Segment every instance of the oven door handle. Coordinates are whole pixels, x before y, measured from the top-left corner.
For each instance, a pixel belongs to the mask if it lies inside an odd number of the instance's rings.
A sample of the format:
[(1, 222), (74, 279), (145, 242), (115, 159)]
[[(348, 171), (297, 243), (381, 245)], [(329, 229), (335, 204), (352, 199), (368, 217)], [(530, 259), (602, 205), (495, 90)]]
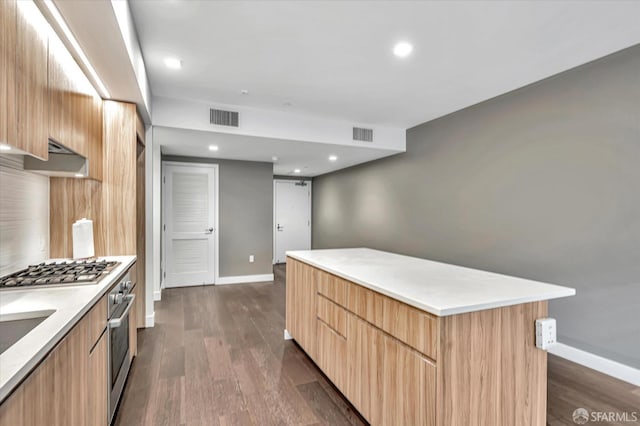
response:
[(129, 303), (122, 314), (119, 318), (110, 319), (108, 322), (108, 327), (111, 328), (116, 328), (120, 327), (123, 323), (133, 305), (133, 303), (135, 299), (135, 295), (134, 294), (130, 294), (124, 297), (125, 300), (129, 301)]

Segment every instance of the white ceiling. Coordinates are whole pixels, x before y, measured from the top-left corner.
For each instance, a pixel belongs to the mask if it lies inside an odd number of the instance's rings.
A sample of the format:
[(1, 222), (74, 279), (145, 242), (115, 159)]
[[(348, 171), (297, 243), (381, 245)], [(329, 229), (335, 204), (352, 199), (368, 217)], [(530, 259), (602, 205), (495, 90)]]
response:
[[(521, 1), (501, 2), (483, 1), (429, 2), (407, 1), (258, 1), (131, 0), (131, 6), (154, 95), (299, 112), (381, 125), (410, 127), (504, 93), (640, 42), (640, 1)], [(399, 39), (414, 43), (414, 55), (402, 61), (391, 54), (392, 47)], [(163, 63), (164, 56), (176, 56), (183, 60), (183, 69), (177, 72), (167, 69)], [(240, 95), (242, 89), (250, 90), (248, 95)]]
[[(297, 168), (301, 170), (300, 176), (311, 177), (398, 153), (394, 150), (321, 143), (306, 143), (302, 141), (288, 140), (219, 133), (195, 130), (179, 129), (168, 127), (154, 126), (153, 133), (154, 143), (160, 143), (162, 154), (198, 157), (267, 162), (273, 162), (274, 174), (297, 176), (293, 170)], [(209, 144), (218, 146), (218, 151), (213, 152), (208, 150)], [(339, 158), (334, 162), (328, 160), (329, 155), (335, 155)], [(273, 155), (277, 157), (277, 161), (272, 160)]]

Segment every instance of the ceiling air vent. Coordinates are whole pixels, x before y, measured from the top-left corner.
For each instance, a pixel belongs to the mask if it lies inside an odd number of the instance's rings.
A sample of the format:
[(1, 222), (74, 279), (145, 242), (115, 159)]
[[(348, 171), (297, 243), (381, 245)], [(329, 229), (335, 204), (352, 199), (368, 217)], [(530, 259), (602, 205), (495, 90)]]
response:
[(353, 127), (353, 140), (358, 141), (368, 142), (372, 142), (373, 140), (373, 129), (361, 128), (357, 127)]
[(239, 113), (237, 112), (215, 109), (210, 109), (210, 123), (212, 124), (225, 126), (238, 127), (239, 125)]

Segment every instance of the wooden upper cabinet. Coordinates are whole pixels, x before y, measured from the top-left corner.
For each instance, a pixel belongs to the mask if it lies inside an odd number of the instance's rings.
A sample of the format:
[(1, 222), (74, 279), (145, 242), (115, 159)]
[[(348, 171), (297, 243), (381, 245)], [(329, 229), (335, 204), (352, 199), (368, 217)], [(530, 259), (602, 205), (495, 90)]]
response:
[(48, 24), (37, 8), (34, 3), (18, 1), (17, 5), (16, 24), (16, 60), (15, 69), (16, 91), (17, 133), (15, 141), (10, 141), (11, 145), (34, 156), (44, 160), (48, 159), (48, 114), (49, 110), (48, 95), (47, 59), (48, 53), (48, 41), (47, 32)]
[(87, 158), (89, 162), (89, 177), (98, 180), (102, 180), (103, 164), (103, 107), (101, 99), (82, 70), (34, 3), (30, 1), (1, 0), (0, 8), (0, 142), (43, 160), (48, 160), (48, 139), (50, 138)]
[(0, 1), (0, 143), (5, 144), (15, 145), (16, 132), (15, 121), (15, 67), (16, 51), (15, 47), (16, 37), (16, 0)]
[(89, 163), (89, 177), (98, 180), (102, 180), (102, 101), (80, 67), (65, 46), (57, 36), (52, 35), (49, 40), (48, 68), (49, 106), (50, 110), (49, 119), (49, 137), (59, 143), (87, 158)]

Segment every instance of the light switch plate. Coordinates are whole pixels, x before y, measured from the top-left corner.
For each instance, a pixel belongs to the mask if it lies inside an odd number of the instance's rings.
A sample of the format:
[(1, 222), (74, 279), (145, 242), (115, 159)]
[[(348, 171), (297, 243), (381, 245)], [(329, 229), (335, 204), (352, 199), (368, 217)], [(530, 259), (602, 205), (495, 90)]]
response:
[(535, 322), (536, 332), (536, 347), (537, 347), (543, 350), (548, 350), (548, 348), (556, 343), (556, 320), (553, 318), (545, 318), (541, 319), (537, 319)]

